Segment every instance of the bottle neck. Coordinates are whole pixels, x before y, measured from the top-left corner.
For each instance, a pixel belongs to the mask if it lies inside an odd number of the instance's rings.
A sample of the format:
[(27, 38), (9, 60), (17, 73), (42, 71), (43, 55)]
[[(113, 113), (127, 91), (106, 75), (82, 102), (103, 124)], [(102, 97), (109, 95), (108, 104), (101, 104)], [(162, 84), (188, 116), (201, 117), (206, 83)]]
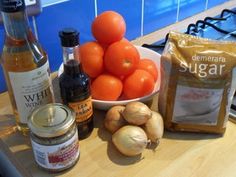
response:
[(1, 12), (3, 20), (4, 26), (6, 33), (7, 36), (16, 40), (23, 40), (27, 38), (27, 37), (30, 33), (30, 29), (28, 19), (26, 14), (24, 10), (20, 10), (22, 11), (7, 13), (9, 12)]
[(62, 47), (63, 53), (63, 63), (66, 64), (67, 64), (69, 60), (77, 60), (78, 63), (80, 63), (79, 58), (79, 45), (72, 47)]
[(72, 47), (62, 47), (63, 51), (63, 57), (64, 71), (65, 73), (71, 76), (75, 76), (80, 73), (81, 73), (81, 70), (79, 58), (79, 45)]

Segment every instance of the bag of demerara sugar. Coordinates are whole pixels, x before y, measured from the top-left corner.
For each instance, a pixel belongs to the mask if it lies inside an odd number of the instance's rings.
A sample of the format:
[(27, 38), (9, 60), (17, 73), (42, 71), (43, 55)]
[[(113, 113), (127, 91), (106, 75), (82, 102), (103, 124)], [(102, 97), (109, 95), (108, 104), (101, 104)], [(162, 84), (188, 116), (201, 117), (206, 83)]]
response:
[(216, 133), (223, 134), (226, 128), (226, 124), (228, 119), (230, 107), (236, 86), (236, 43), (227, 41), (218, 41), (175, 32), (170, 32), (165, 48), (161, 57), (161, 85), (159, 97), (159, 109), (164, 119), (165, 124), (165, 128), (174, 131), (184, 131), (195, 132)]

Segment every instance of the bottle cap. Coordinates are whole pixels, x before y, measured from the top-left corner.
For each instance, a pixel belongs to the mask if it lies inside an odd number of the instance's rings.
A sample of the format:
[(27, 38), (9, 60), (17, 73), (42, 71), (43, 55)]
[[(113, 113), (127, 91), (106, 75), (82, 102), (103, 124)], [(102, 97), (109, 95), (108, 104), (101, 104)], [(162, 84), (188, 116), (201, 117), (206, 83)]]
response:
[(59, 36), (61, 40), (61, 45), (64, 47), (73, 47), (79, 45), (79, 34), (76, 29), (70, 28), (67, 28), (63, 29), (63, 30), (59, 32)]
[(4, 12), (16, 12), (21, 11), (25, 9), (25, 4), (24, 0), (15, 0), (17, 1), (9, 0), (0, 0), (0, 10)]

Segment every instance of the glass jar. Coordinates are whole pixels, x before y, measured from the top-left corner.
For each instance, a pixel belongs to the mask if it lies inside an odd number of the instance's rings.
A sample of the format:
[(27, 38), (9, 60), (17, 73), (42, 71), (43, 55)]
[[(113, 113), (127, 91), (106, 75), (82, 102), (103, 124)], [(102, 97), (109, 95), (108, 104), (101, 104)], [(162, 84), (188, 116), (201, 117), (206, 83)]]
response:
[(30, 134), (32, 146), (33, 151), (36, 163), (41, 167), (49, 171), (58, 172), (69, 168), (75, 165), (79, 158), (79, 144), (77, 128), (75, 121), (75, 113), (68, 107), (64, 105), (58, 103), (54, 103), (45, 105), (33, 111), (29, 119), (28, 124), (31, 132)]

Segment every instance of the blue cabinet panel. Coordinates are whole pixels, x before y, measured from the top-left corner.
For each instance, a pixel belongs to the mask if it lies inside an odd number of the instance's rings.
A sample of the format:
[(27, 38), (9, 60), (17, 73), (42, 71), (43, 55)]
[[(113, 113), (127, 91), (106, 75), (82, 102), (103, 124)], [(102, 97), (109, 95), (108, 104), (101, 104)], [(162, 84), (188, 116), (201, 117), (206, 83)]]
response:
[(112, 10), (117, 12), (121, 14), (125, 20), (126, 24), (126, 33), (125, 37), (130, 40), (132, 40), (138, 37), (140, 37), (141, 33), (141, 19), (142, 1), (140, 0), (128, 0), (124, 1), (112, 0), (97, 0), (97, 10), (98, 14), (102, 13), (103, 11)]
[(144, 35), (152, 32), (171, 24), (176, 22), (177, 6), (177, 0), (164, 0), (166, 1), (160, 0), (145, 0), (144, 9), (144, 28), (143, 26), (144, 31)]
[[(178, 20), (178, 22), (188, 17), (192, 16), (205, 10), (207, 4), (208, 9), (223, 3), (228, 0), (134, 0), (119, 1), (117, 0), (41, 0), (42, 2), (43, 9), (42, 13), (35, 17), (36, 23), (37, 31), (34, 31), (35, 27), (32, 18), (30, 18), (30, 24), (33, 31), (37, 32), (39, 40), (43, 47), (48, 53), (51, 70), (53, 71), (57, 70), (62, 62), (62, 51), (58, 34), (60, 30), (66, 27), (72, 27), (77, 29), (80, 33), (80, 38), (81, 44), (88, 41), (94, 40), (91, 31), (91, 24), (96, 15), (108, 10), (112, 10), (121, 14), (125, 19), (127, 28), (125, 37), (130, 40), (134, 40), (142, 35), (146, 35), (157, 30), (174, 23)], [(231, 31), (235, 30), (235, 18), (231, 18), (227, 19), (227, 25), (224, 29)], [(0, 66), (0, 92), (7, 90), (2, 70)], [(4, 30), (2, 25), (0, 25), (0, 50), (1, 52), (4, 38)], [(220, 27), (221, 23), (216, 24)]]
[(208, 9), (221, 4), (229, 0), (208, 0), (208, 6), (207, 7)]
[(205, 10), (206, 4), (206, 0), (180, 0), (179, 18), (179, 22), (180, 21), (188, 17), (192, 16)]
[[(2, 66), (0, 66), (0, 93), (5, 91), (7, 90), (6, 87), (6, 83), (4, 77)], [(0, 25), (0, 53), (2, 53), (3, 44), (4, 40), (4, 29), (3, 25)]]
[(5, 34), (4, 27), (3, 25), (0, 25), (0, 55), (2, 52), (4, 42), (4, 38)]
[(0, 93), (1, 93), (7, 90), (6, 83), (4, 77), (3, 70), (1, 66), (0, 68)]
[(84, 1), (82, 0), (71, 0), (43, 8), (43, 12), (35, 19), (37, 24), (39, 41), (47, 52), (49, 57), (50, 67), (53, 72), (58, 69), (62, 61), (62, 51), (58, 34), (60, 30), (66, 27), (72, 27), (77, 29), (80, 33), (80, 39), (81, 43), (91, 40), (93, 40), (91, 33), (91, 28), (90, 28), (92, 21), (95, 17), (94, 8), (94, 0), (88, 0)]

